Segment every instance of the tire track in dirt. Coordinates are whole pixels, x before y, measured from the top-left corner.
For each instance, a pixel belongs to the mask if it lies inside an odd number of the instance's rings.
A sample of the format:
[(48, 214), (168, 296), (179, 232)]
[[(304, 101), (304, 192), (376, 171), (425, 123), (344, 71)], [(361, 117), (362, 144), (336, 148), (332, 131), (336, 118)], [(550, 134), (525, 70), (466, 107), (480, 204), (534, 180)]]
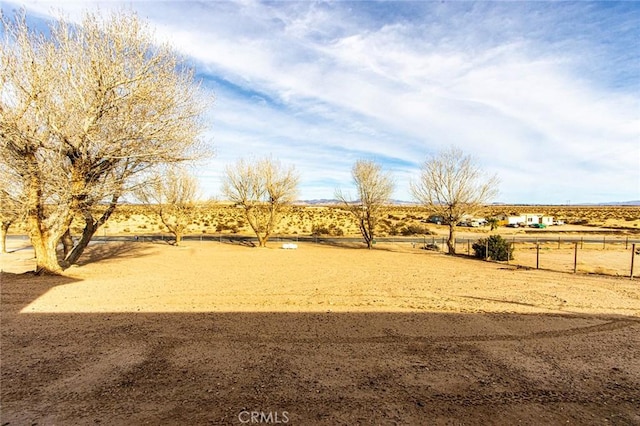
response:
[(427, 395), (422, 398), (425, 402), (446, 402), (464, 406), (518, 404), (524, 404), (535, 403), (539, 404), (562, 403), (576, 403), (580, 404), (593, 403), (603, 403), (622, 402), (637, 403), (640, 399), (640, 390), (630, 388), (623, 392), (615, 392), (609, 389), (603, 390), (597, 393), (585, 393), (544, 389), (537, 389), (518, 391), (509, 391), (481, 394), (476, 393), (458, 394), (441, 394)]
[[(292, 337), (287, 335), (269, 336), (257, 336), (253, 335), (239, 336), (222, 336), (210, 338), (214, 341), (265, 343), (273, 342), (306, 344), (315, 343), (364, 344), (426, 343), (462, 343), (536, 340), (550, 338), (560, 338), (604, 332), (615, 331), (635, 326), (640, 326), (640, 320), (630, 319), (614, 319), (602, 324), (571, 328), (562, 330), (540, 331), (527, 334), (506, 334), (484, 335), (450, 336), (424, 336), (406, 335), (389, 329), (385, 330), (386, 335), (380, 336), (348, 337), (344, 336), (330, 337)], [(587, 319), (592, 320), (593, 318), (570, 317), (574, 319)]]

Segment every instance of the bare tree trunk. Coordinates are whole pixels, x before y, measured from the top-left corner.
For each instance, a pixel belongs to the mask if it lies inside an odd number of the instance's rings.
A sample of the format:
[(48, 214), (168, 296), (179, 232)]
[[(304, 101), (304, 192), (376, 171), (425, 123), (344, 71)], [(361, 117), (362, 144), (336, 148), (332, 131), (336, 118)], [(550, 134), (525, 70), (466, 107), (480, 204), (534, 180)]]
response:
[[(30, 237), (31, 243), (34, 249), (36, 260), (36, 274), (40, 275), (45, 274), (60, 274), (63, 269), (58, 259), (57, 252), (57, 247), (63, 233), (62, 231), (56, 232), (58, 228), (50, 229), (44, 232), (40, 227), (39, 217), (37, 213), (28, 216), (28, 221), (30, 232)], [(69, 225), (68, 223), (65, 227), (66, 229)]]
[(57, 249), (58, 243), (64, 232), (70, 225), (71, 220), (71, 216), (68, 212), (64, 213), (65, 217), (58, 220), (55, 226), (49, 226), (49, 229), (43, 228), (44, 214), (44, 207), (42, 203), (42, 192), (40, 174), (35, 157), (34, 153), (28, 153), (26, 159), (30, 164), (31, 169), (27, 189), (27, 221), (31, 243), (34, 249), (36, 260), (36, 274), (60, 274), (62, 269), (57, 257)]
[(158, 213), (161, 221), (166, 228), (170, 233), (174, 235), (175, 239), (174, 246), (180, 246), (184, 232), (185, 228), (184, 228), (179, 224), (172, 224), (163, 209), (161, 208)]
[(374, 241), (375, 225), (374, 220), (372, 216), (371, 207), (367, 210), (366, 216), (367, 220), (366, 224), (368, 233), (367, 239), (367, 243), (368, 249), (372, 249), (372, 246)]
[(7, 221), (2, 222), (2, 223), (0, 227), (0, 252), (3, 253), (7, 253), (6, 243), (6, 239), (8, 231), (12, 223), (13, 222)]
[(373, 237), (370, 233), (364, 221), (364, 219), (360, 219), (360, 227), (361, 233), (364, 239), (368, 249), (372, 249), (372, 243)]
[(31, 233), (31, 243), (34, 249), (36, 260), (36, 274), (40, 275), (45, 274), (59, 274), (63, 271), (58, 261), (56, 249), (58, 244), (59, 238), (52, 238), (48, 235), (44, 235), (37, 231)]
[(93, 221), (92, 219), (86, 223), (81, 238), (75, 246), (73, 246), (73, 241), (71, 241), (73, 249), (65, 253), (64, 262), (65, 268), (77, 262), (84, 250), (88, 245), (96, 231), (97, 231), (97, 227)]
[[(255, 216), (251, 214), (251, 209), (245, 208), (246, 215), (245, 216), (250, 226), (254, 232), (258, 240), (258, 247), (265, 247), (270, 237), (271, 233), (271, 226), (269, 223), (263, 227), (260, 228), (259, 221)], [(274, 217), (271, 215), (270, 220)], [(262, 231), (263, 228), (266, 228), (266, 230)]]
[(456, 254), (455, 239), (455, 235), (456, 227), (455, 223), (449, 223), (449, 235), (447, 243), (448, 247), (448, 254), (454, 255)]
[(92, 238), (100, 227), (107, 221), (116, 208), (119, 197), (119, 195), (114, 195), (109, 206), (99, 219), (97, 221), (93, 221), (93, 217), (89, 211), (84, 212), (85, 226), (81, 238), (69, 253), (65, 255), (65, 259), (64, 259), (66, 267), (76, 263), (79, 258), (88, 245)]
[(60, 240), (63, 246), (63, 253), (65, 258), (72, 251), (74, 243), (73, 244), (73, 239), (70, 232), (70, 229), (66, 229), (68, 230), (65, 232)]

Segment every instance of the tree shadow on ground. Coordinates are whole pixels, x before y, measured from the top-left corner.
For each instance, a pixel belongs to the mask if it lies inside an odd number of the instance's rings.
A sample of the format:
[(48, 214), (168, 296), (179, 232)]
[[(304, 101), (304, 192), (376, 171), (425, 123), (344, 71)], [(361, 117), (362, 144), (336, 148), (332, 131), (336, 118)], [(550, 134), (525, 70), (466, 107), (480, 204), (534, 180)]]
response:
[(204, 241), (216, 241), (222, 244), (231, 245), (237, 245), (247, 247), (257, 247), (256, 242), (255, 244), (256, 237), (241, 236), (235, 235), (227, 235), (223, 236), (219, 236), (214, 238), (208, 238)]
[(0, 308), (2, 315), (9, 313), (18, 313), (25, 307), (54, 287), (74, 283), (80, 280), (62, 275), (37, 275), (32, 271), (19, 274), (6, 272), (0, 272), (0, 287), (1, 291)]
[[(352, 250), (369, 251), (380, 251), (398, 253), (423, 254), (446, 254), (442, 252), (434, 250), (422, 249), (423, 248), (422, 244), (416, 244), (409, 246), (412, 243), (406, 242), (400, 243), (386, 242), (373, 244), (372, 248), (370, 250), (364, 241), (357, 242), (349, 241), (339, 241), (331, 239), (324, 240), (319, 239), (316, 244), (333, 247)], [(400, 244), (405, 244), (405, 246), (401, 246)]]
[(140, 257), (153, 253), (153, 249), (149, 244), (134, 242), (110, 242), (106, 243), (97, 243), (89, 245), (85, 250), (76, 265), (81, 266), (100, 261), (121, 259), (126, 258)]

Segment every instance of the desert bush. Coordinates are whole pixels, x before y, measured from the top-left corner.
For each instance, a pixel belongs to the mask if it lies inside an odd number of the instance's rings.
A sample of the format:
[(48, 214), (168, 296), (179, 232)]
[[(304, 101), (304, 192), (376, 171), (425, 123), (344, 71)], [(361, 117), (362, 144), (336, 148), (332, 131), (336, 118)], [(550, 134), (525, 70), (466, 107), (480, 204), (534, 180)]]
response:
[(575, 220), (571, 222), (570, 223), (570, 224), (575, 225), (587, 225), (589, 224), (589, 220), (585, 219), (581, 219), (579, 220)]
[(328, 235), (331, 233), (330, 232), (327, 226), (323, 225), (313, 225), (311, 230), (311, 234), (314, 236)]
[(401, 229), (400, 232), (403, 236), (420, 235), (430, 235), (434, 233), (431, 231), (426, 227), (421, 225), (413, 224), (409, 224)]
[(237, 233), (239, 229), (238, 225), (232, 221), (231, 222), (225, 223), (218, 223), (216, 226), (216, 232), (220, 232), (229, 230), (233, 233)]
[(344, 233), (343, 229), (339, 227), (332, 224), (329, 227), (331, 234), (331, 235), (336, 236), (343, 236), (344, 234)]
[(329, 226), (321, 225), (314, 225), (312, 228), (312, 236), (320, 236), (324, 235), (333, 236), (343, 236), (344, 232), (342, 228), (338, 227), (334, 224), (330, 224)]
[(481, 259), (490, 258), (493, 260), (502, 261), (510, 260), (514, 258), (513, 253), (513, 249), (507, 240), (506, 240), (499, 235), (493, 235), (488, 237), (488, 239), (484, 238), (479, 240), (472, 246), (476, 257)]

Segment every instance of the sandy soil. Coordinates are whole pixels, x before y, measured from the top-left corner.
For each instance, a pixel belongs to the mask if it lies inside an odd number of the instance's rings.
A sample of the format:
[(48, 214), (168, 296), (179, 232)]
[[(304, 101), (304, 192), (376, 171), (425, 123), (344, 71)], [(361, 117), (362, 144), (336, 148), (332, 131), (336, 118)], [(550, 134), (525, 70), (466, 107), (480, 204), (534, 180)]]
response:
[(81, 266), (73, 267), (60, 277), (37, 277), (19, 273), (32, 267), (29, 249), (0, 256), (1, 276), (1, 425), (45, 424), (244, 424), (253, 418), (268, 423), (311, 424), (640, 424), (640, 284), (635, 280), (517, 269), (508, 266), (448, 256), (397, 245), (379, 245), (376, 250), (301, 244), (297, 250), (259, 249), (230, 244), (190, 242), (183, 248), (148, 243), (98, 244), (91, 246)]

